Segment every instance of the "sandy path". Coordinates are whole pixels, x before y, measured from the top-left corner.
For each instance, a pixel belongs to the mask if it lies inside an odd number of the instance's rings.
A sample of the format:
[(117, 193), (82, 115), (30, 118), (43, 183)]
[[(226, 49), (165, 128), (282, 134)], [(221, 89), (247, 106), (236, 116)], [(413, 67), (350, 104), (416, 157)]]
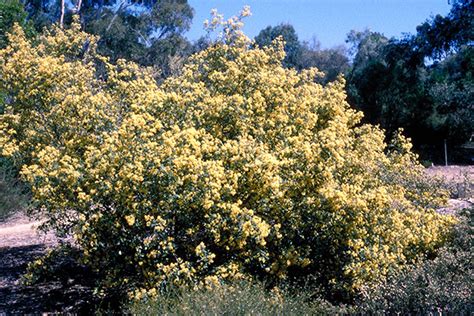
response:
[(25, 243), (38, 241), (37, 239), (41, 234), (37, 233), (36, 228), (43, 222), (39, 221), (33, 221), (35, 222), (24, 224), (18, 224), (14, 226), (0, 227), (0, 247), (10, 246), (9, 239), (11, 239), (20, 236), (25, 239)]
[(37, 284), (33, 286), (25, 286), (20, 283), (21, 276), (25, 273), (28, 263), (43, 256), (47, 250), (59, 243), (53, 233), (44, 233), (37, 231), (37, 227), (41, 225), (43, 221), (34, 221), (21, 214), (17, 214), (0, 224), (0, 316), (14, 314), (37, 314), (62, 312), (67, 313), (93, 314), (88, 308), (91, 295), (89, 288), (80, 284), (80, 280), (85, 278), (81, 275), (75, 278), (76, 273), (82, 273), (66, 265), (65, 268), (70, 269), (65, 275), (70, 279), (80, 279), (70, 284), (60, 280), (53, 280)]
[(0, 248), (11, 247), (17, 247), (35, 245), (51, 246), (57, 244), (57, 240), (53, 234), (49, 233), (45, 234), (36, 229), (44, 222), (31, 220), (24, 214), (18, 214), (0, 224)]
[(12, 234), (20, 234), (29, 233), (34, 230), (43, 222), (37, 221), (34, 222), (26, 224), (21, 224), (14, 226), (10, 227), (6, 227), (0, 228), (0, 237), (3, 236), (8, 236)]

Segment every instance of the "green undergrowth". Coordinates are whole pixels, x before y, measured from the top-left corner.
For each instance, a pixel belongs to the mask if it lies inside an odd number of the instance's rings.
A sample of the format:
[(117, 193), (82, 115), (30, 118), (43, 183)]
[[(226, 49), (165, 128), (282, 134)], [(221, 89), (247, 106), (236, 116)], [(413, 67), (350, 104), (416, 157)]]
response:
[(4, 220), (17, 211), (25, 209), (29, 201), (29, 195), (26, 186), (19, 180), (17, 171), (9, 159), (0, 157), (0, 221)]
[(384, 314), (449, 315), (472, 315), (474, 311), (473, 296), (474, 272), (472, 263), (474, 259), (472, 250), (473, 242), (473, 229), (474, 219), (473, 214), (474, 208), (464, 210), (459, 214), (460, 222), (454, 227), (452, 237), (443, 247), (438, 250), (435, 258), (430, 258), (397, 274), (390, 277), (373, 288), (364, 290), (363, 297), (358, 303), (360, 311), (364, 314)]
[(239, 282), (220, 286), (211, 289), (193, 290), (174, 290), (164, 293), (153, 300), (147, 300), (133, 303), (129, 308), (129, 312), (134, 315), (259, 315), (317, 315), (326, 314), (331, 315), (348, 313), (352, 311), (345, 306), (336, 306), (314, 295), (311, 291), (305, 290), (285, 289), (275, 288), (269, 289), (264, 284), (258, 283)]

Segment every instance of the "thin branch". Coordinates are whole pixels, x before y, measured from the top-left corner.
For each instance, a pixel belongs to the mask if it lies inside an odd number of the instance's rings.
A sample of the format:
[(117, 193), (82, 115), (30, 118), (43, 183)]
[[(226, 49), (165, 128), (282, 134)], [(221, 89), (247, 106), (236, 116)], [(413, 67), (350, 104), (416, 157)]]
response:
[(137, 33), (142, 39), (145, 43), (146, 46), (150, 46), (151, 44), (149, 40), (143, 36), (143, 34), (138, 30), (136, 30)]
[(118, 8), (114, 14), (114, 15), (108, 25), (106, 29), (106, 31), (107, 33), (110, 29), (112, 25), (118, 16), (118, 15), (122, 9), (124, 9), (131, 4), (125, 5), (126, 0), (123, 0), (120, 4)]

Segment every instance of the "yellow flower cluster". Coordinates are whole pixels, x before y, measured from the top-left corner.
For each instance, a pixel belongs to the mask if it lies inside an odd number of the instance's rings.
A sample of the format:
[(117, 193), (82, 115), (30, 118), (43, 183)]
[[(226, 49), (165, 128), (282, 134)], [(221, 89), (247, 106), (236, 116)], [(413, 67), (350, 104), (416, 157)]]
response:
[[(268, 48), (251, 48), (234, 20), (225, 25), (224, 40), (193, 56), (180, 75), (157, 85), (149, 71), (122, 60), (114, 65), (95, 52), (96, 38), (81, 32), (76, 24), (69, 30), (55, 29), (41, 37), (36, 44), (28, 41), (18, 26), (10, 37), (11, 45), (0, 52), (0, 88), (9, 94), (4, 115), (0, 116), (0, 146), (2, 155), (13, 157), (22, 167), (22, 175), (31, 186), (36, 204), (47, 216), (52, 227), (60, 231), (72, 229), (87, 263), (103, 275), (103, 288), (129, 285), (131, 297), (153, 296), (163, 284), (190, 284), (208, 286), (227, 280), (247, 278), (257, 274), (275, 278), (320, 273), (327, 284), (353, 292), (363, 284), (382, 277), (391, 269), (397, 269), (440, 244), (453, 220), (434, 211), (444, 200), (443, 194), (423, 179), (423, 170), (409, 150), (408, 142), (399, 135), (394, 145), (386, 146), (382, 130), (360, 123), (362, 115), (348, 107), (342, 78), (324, 87), (314, 82), (317, 70), (298, 72), (281, 67), (284, 52), (281, 41)], [(85, 40), (92, 43), (86, 54), (80, 50)]]

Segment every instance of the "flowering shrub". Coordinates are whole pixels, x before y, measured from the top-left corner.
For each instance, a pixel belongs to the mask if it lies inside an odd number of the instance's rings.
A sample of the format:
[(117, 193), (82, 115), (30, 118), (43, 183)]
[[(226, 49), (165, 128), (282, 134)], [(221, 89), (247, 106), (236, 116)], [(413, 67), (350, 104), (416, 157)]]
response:
[(474, 277), (473, 258), (472, 248), (474, 227), (473, 208), (461, 211), (457, 215), (459, 222), (455, 226), (451, 237), (444, 246), (437, 250), (436, 258), (428, 258), (395, 275), (391, 275), (385, 280), (376, 286), (371, 288), (362, 289), (357, 312), (361, 314), (413, 314), (424, 315), (437, 313), (439, 314), (468, 315), (474, 310), (472, 281)]
[(268, 48), (253, 48), (239, 30), (239, 18), (219, 22), (223, 27), (222, 38), (208, 49), (193, 56), (179, 75), (158, 86), (148, 71), (124, 60), (113, 65), (95, 52), (96, 38), (80, 31), (77, 24), (69, 30), (54, 29), (32, 44), (17, 26), (10, 38), (10, 46), (0, 52), (1, 88), (9, 92), (5, 113), (0, 118), (2, 155), (12, 157), (21, 167), (22, 177), (30, 184), (37, 209), (48, 218), (46, 225), (61, 233), (72, 233), (83, 254), (84, 262), (102, 275), (101, 290), (122, 289), (137, 299), (155, 295), (165, 284), (212, 286), (226, 280), (266, 277), (274, 280), (316, 274), (320, 275), (320, 281), (333, 291), (355, 293), (364, 282), (370, 282), (438, 247), (453, 219), (434, 212), (446, 196), (434, 187), (422, 183), (423, 170), (410, 150), (410, 144), (400, 135), (390, 147), (385, 144), (383, 133), (378, 127), (360, 124), (362, 114), (348, 107), (342, 78), (324, 87), (313, 82), (318, 73), (315, 69), (299, 72), (282, 68), (284, 53), (281, 41)]

